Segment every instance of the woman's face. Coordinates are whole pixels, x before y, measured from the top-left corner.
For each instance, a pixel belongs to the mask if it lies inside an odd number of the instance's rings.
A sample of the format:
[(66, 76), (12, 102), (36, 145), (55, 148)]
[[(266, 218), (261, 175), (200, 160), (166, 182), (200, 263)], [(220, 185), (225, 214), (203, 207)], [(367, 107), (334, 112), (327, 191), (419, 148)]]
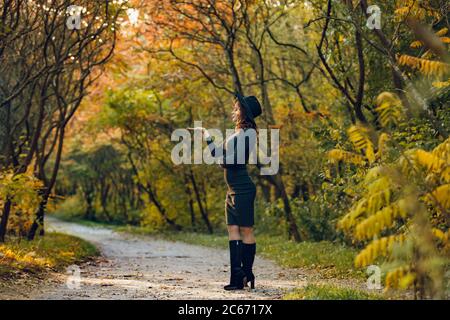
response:
[(235, 123), (236, 122), (241, 118), (241, 109), (238, 101), (236, 101), (233, 107), (232, 112), (232, 119)]

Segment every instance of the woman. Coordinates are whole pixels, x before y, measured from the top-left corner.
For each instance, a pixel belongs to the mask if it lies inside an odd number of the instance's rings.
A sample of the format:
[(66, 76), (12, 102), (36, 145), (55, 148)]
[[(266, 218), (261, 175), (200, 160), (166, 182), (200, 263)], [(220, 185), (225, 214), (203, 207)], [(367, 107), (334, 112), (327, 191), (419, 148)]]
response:
[[(249, 161), (249, 156), (255, 146), (257, 127), (254, 119), (262, 113), (261, 105), (255, 96), (244, 97), (240, 95), (236, 95), (232, 116), (235, 126), (235, 133), (226, 140), (221, 147), (223, 151), (221, 156), (216, 154), (217, 147), (206, 129), (200, 128), (203, 132), (213, 157), (223, 157), (221, 165), (224, 169), (225, 181), (228, 187), (225, 204), (227, 226), (229, 238), (229, 243), (231, 271), (230, 283), (223, 288), (226, 290), (241, 290), (250, 283), (253, 290), (255, 286), (255, 277), (252, 271), (256, 250), (256, 244), (253, 232), (254, 218), (254, 202), (256, 194), (256, 188), (248, 174), (246, 166)], [(244, 141), (245, 147), (241, 145)]]

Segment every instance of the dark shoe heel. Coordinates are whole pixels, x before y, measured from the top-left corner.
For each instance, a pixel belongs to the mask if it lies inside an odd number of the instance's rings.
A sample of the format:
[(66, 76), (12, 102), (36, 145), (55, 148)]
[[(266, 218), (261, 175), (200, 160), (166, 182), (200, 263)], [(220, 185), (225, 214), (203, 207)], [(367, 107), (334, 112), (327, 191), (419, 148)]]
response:
[(255, 243), (251, 244), (247, 244), (243, 243), (242, 246), (242, 268), (246, 274), (246, 287), (248, 287), (248, 283), (250, 283), (250, 289), (254, 289), (255, 287), (255, 277), (252, 271), (256, 250), (256, 245)]

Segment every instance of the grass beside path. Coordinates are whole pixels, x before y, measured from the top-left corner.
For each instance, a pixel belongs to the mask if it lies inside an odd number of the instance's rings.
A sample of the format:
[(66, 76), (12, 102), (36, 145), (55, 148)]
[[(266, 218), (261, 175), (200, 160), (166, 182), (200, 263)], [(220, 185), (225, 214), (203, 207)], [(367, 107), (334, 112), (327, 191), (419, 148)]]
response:
[(38, 237), (32, 241), (22, 240), (11, 238), (6, 243), (0, 244), (0, 279), (8, 280), (19, 274), (24, 273), (38, 274), (49, 270), (59, 271), (72, 264), (82, 263), (100, 254), (96, 247), (88, 242), (76, 237), (64, 234), (48, 232), (44, 237)]
[(386, 299), (382, 295), (370, 293), (363, 291), (350, 288), (345, 288), (332, 285), (324, 284), (310, 284), (303, 288), (297, 289), (291, 292), (284, 296), (284, 300), (375, 300)]

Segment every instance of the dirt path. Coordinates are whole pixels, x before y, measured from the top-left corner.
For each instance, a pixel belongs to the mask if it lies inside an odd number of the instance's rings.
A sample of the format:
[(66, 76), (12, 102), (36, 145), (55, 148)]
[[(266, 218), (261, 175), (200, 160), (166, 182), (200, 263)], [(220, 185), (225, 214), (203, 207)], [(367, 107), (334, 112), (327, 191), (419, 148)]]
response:
[(102, 258), (95, 262), (81, 265), (81, 286), (77, 289), (69, 289), (66, 283), (68, 276), (63, 274), (57, 276), (32, 294), (31, 298), (38, 299), (278, 299), (288, 290), (305, 285), (307, 277), (300, 271), (286, 270), (265, 259), (256, 258), (255, 267), (257, 289), (253, 291), (244, 291), (226, 292), (221, 288), (228, 281), (228, 251), (221, 249), (216, 249), (176, 242), (165, 241), (146, 236), (140, 236), (115, 232), (109, 229), (88, 227), (72, 223), (49, 219), (49, 230), (62, 232), (80, 237), (94, 243), (102, 251)]

